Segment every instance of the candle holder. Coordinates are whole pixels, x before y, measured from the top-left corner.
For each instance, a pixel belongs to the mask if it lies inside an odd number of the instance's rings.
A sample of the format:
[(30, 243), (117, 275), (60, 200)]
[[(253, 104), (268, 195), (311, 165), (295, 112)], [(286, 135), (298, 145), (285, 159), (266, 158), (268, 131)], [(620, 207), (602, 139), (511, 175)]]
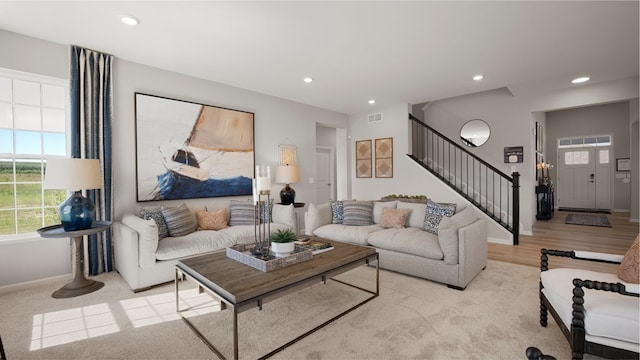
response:
[[(271, 201), (270, 196), (270, 190), (260, 190), (254, 205), (254, 236), (255, 246), (252, 251), (253, 255), (263, 260), (268, 260), (274, 258), (270, 253), (270, 224), (269, 217), (266, 216), (267, 212), (270, 211), (270, 206)], [(267, 201), (262, 201), (263, 196)]]

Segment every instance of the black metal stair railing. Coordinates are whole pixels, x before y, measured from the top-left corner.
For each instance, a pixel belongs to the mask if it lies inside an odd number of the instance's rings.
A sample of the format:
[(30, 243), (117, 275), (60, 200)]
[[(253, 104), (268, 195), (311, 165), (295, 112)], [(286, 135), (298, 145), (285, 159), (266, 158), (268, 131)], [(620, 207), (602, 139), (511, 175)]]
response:
[(497, 223), (509, 231), (512, 235), (514, 245), (518, 245), (519, 221), (519, 173), (515, 172), (510, 176), (504, 173), (448, 138), (413, 116), (409, 113), (409, 119), (411, 127), (411, 154), (406, 154), (411, 158), (450, 187)]

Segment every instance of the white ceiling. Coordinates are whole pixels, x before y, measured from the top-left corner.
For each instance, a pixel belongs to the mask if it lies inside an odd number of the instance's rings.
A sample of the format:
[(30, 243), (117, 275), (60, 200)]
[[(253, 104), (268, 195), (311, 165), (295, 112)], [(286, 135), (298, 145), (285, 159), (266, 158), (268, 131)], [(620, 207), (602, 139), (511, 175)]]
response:
[[(639, 75), (639, 9), (637, 1), (499, 2), (421, 2), (339, 2), (276, 2), (140, 1), (136, 2), (92, 1), (0, 1), (0, 28), (63, 44), (73, 44), (112, 54), (119, 58), (328, 109), (347, 114), (372, 112), (381, 107), (401, 103), (418, 103), (508, 86), (516, 94), (533, 94), (571, 86), (570, 79), (582, 75), (592, 76), (591, 84)], [(117, 20), (120, 14), (134, 15), (142, 21), (137, 27), (127, 27)], [(481, 73), (486, 78), (479, 82), (472, 81), (471, 76)], [(307, 75), (315, 79), (310, 85), (301, 81)], [(376, 99), (376, 105), (368, 105), (368, 99)]]

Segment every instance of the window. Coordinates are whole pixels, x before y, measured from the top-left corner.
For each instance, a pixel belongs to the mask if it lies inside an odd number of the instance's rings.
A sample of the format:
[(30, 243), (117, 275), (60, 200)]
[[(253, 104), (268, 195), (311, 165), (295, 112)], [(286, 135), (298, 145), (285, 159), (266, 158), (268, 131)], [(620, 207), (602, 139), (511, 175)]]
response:
[(569, 151), (565, 152), (565, 165), (577, 165), (588, 164), (589, 162), (589, 152), (587, 151)]
[(611, 135), (599, 135), (597, 136), (590, 136), (570, 138), (564, 138), (558, 139), (558, 148), (584, 147), (602, 147), (611, 145)]
[(60, 223), (57, 211), (58, 205), (64, 201), (67, 196), (66, 190), (44, 190), (42, 185), (46, 166), (46, 158), (52, 156), (67, 157), (67, 81), (38, 75), (0, 69), (0, 239), (11, 235), (31, 233), (44, 226)]

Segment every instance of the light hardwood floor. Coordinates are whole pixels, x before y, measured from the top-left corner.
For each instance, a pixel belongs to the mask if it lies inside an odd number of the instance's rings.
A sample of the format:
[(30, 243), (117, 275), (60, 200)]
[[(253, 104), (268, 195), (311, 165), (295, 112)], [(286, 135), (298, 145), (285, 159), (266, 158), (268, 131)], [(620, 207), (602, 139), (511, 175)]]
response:
[[(565, 224), (565, 217), (572, 212), (558, 211), (550, 221), (538, 220), (533, 226), (533, 236), (520, 235), (518, 246), (489, 243), (489, 259), (537, 267), (540, 266), (540, 248), (560, 250), (578, 250), (599, 252), (624, 255), (638, 234), (640, 224), (629, 221), (629, 213), (615, 212), (611, 214), (606, 214), (612, 224), (612, 228)], [(585, 269), (616, 273), (617, 265), (588, 262), (552, 257), (550, 261), (550, 267), (577, 267)]]

